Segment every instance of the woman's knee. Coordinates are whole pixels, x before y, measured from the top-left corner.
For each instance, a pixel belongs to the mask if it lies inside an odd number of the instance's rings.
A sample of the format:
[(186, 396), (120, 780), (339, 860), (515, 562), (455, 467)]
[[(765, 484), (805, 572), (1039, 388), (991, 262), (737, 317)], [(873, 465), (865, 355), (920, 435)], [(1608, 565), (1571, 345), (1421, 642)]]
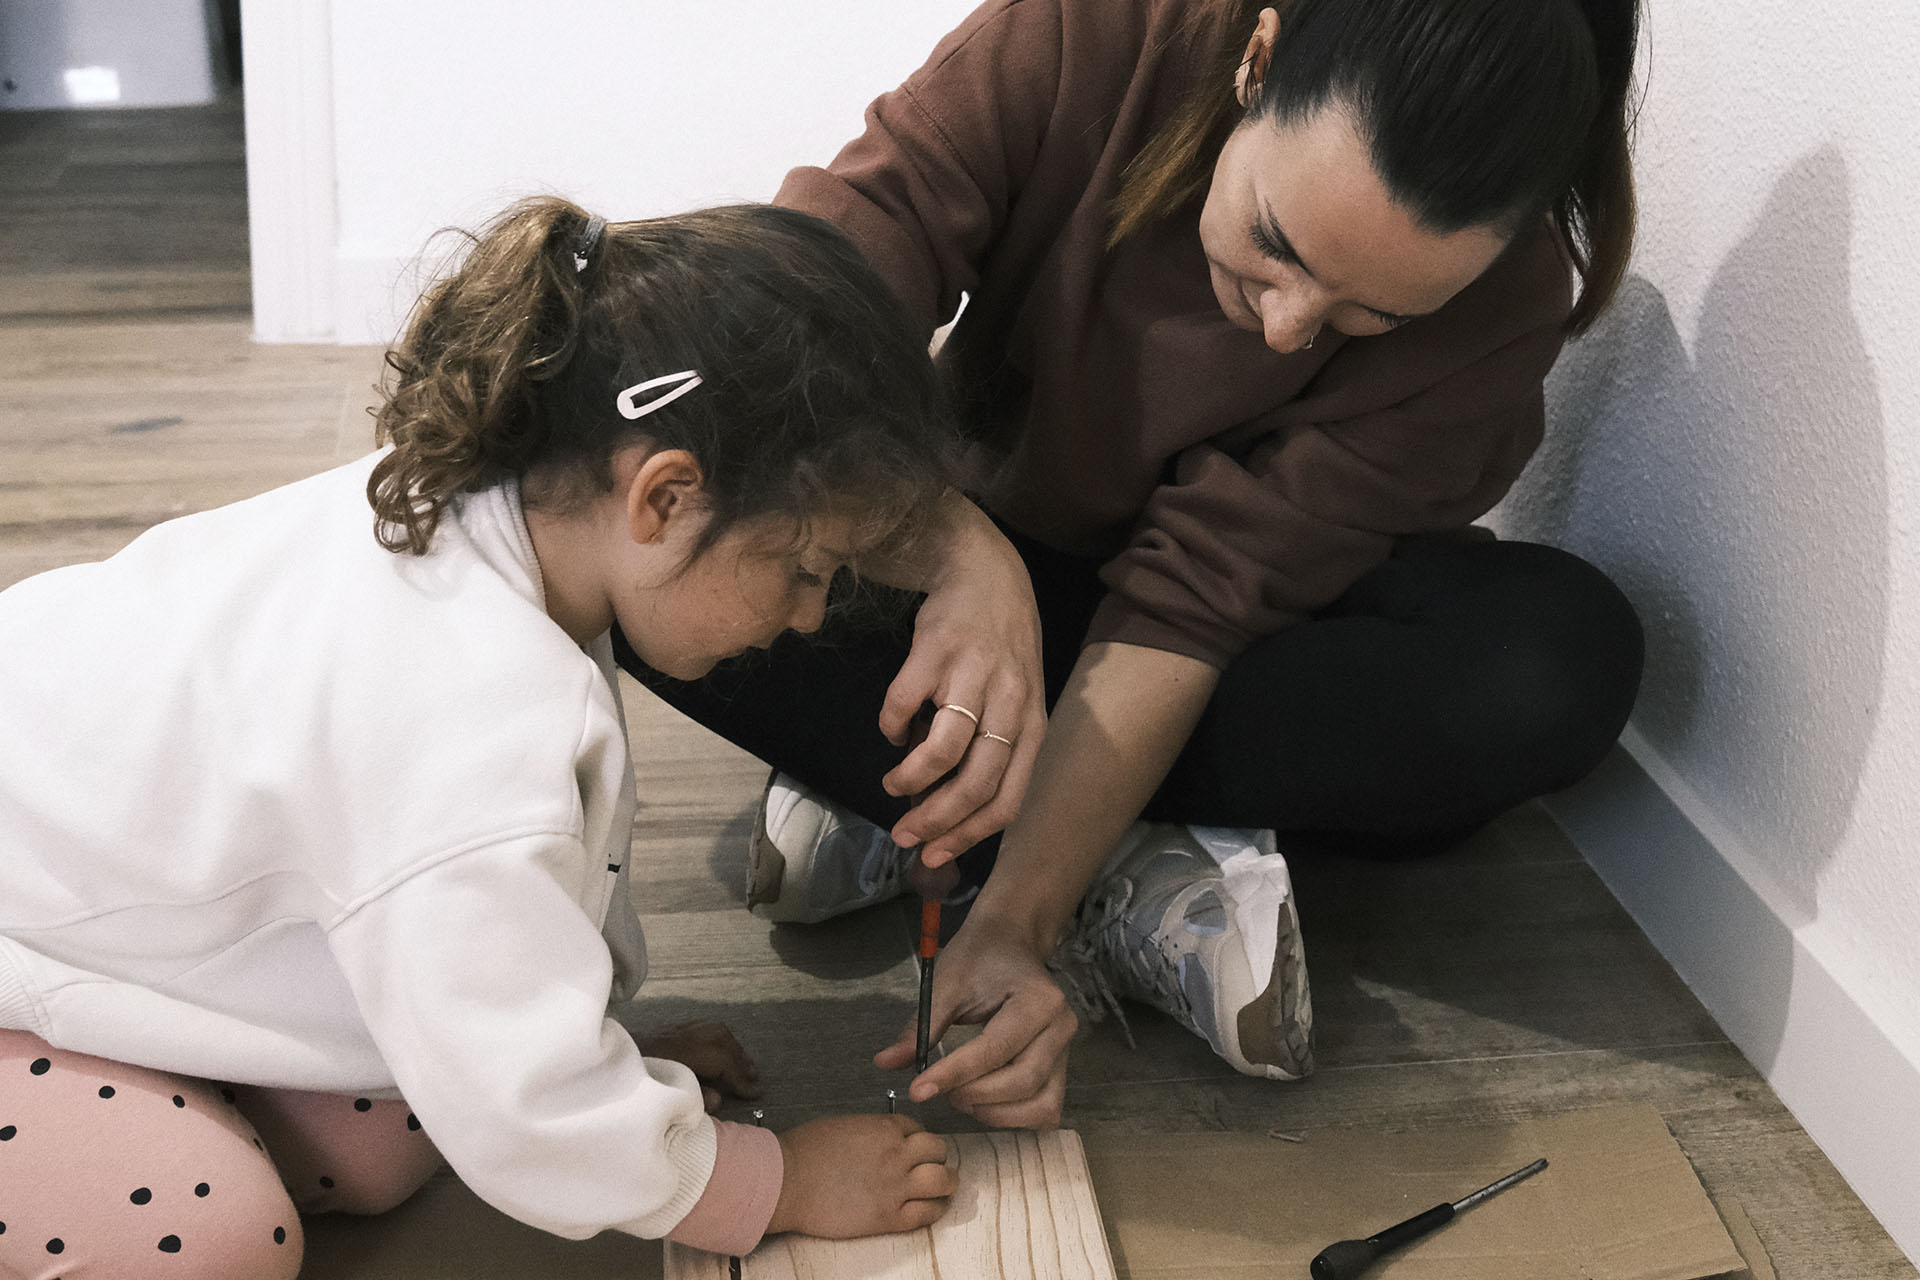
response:
[(1505, 543), (1515, 568), (1503, 586), (1504, 611), (1498, 622), (1499, 643), (1485, 647), (1470, 687), (1474, 716), (1492, 740), (1505, 743), (1512, 759), (1534, 761), (1546, 776), (1541, 791), (1571, 784), (1591, 769), (1620, 735), (1637, 696), (1644, 660), (1642, 623), (1630, 601), (1602, 571), (1570, 553), (1535, 544)]

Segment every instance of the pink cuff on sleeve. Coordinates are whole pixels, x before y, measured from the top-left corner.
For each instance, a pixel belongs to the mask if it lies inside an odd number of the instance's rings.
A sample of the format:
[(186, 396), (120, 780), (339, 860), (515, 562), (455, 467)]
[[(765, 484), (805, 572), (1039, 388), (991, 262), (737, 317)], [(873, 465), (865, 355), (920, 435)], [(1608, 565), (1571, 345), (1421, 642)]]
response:
[(745, 1255), (758, 1245), (776, 1208), (784, 1176), (783, 1158), (776, 1134), (763, 1128), (716, 1120), (717, 1150), (712, 1176), (699, 1200), (667, 1237), (679, 1244), (719, 1254)]

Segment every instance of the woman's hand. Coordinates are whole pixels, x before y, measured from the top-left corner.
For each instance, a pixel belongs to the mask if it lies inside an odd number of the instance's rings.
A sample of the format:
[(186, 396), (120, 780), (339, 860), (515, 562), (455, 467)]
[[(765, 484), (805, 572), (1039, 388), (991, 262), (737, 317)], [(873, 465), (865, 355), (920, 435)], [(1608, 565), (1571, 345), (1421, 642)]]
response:
[[(1218, 671), (1197, 658), (1107, 641), (1084, 648), (1055, 708), (1046, 745), (1034, 770), (1032, 795), (1003, 839), (994, 871), (938, 962), (932, 1023), (937, 1031), (954, 1022), (985, 1022), (982, 1033), (912, 1081), (908, 1096), (922, 1102), (938, 1093), (988, 1124), (1034, 1127), (1058, 1124), (1063, 1099), (1067, 1048), (1077, 1022), (1044, 965), (1114, 843), (1159, 785), (1217, 687)], [(896, 1070), (912, 1064), (913, 1029), (875, 1057), (877, 1065)]]
[(705, 1110), (715, 1113), (726, 1096), (750, 1101), (760, 1096), (758, 1069), (728, 1027), (717, 1021), (689, 1021), (651, 1030), (628, 1029), (643, 1056), (679, 1062), (693, 1070), (701, 1083)]
[(909, 656), (889, 688), (880, 717), (880, 730), (896, 745), (907, 746), (914, 717), (930, 702), (937, 709), (924, 737), (882, 781), (887, 791), (899, 797), (928, 793), (896, 823), (891, 836), (901, 847), (921, 846), (926, 865), (939, 867), (983, 838), (1006, 827), (1020, 807), (1046, 727), (1039, 621), (1030, 581), (1019, 553), (977, 507), (957, 494), (949, 500), (946, 525), (930, 572), (914, 584), (928, 593), (917, 614)]
[[(908, 1097), (918, 1103), (938, 1095), (984, 1123), (1000, 1127), (1047, 1128), (1060, 1124), (1069, 1044), (1078, 1022), (1045, 966), (1041, 949), (1021, 932), (975, 912), (940, 954), (936, 970), (932, 1025), (940, 1032), (953, 1023), (985, 1023), (980, 1035), (933, 1064), (909, 1085)], [(897, 1041), (874, 1057), (881, 1069), (904, 1069), (913, 1066), (916, 1028), (910, 1023)]]
[(958, 1182), (944, 1140), (905, 1115), (829, 1117), (807, 1123), (778, 1135), (785, 1167), (782, 1186), (767, 1234), (794, 1231), (816, 1236), (842, 1238), (905, 1231), (927, 1226), (943, 1215)]

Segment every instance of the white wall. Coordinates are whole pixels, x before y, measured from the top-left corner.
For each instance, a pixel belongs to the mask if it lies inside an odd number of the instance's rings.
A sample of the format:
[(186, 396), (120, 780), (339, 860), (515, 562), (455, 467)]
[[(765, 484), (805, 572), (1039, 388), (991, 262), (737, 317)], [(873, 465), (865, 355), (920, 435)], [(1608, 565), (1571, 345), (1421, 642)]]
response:
[(789, 167), (824, 162), (859, 131), (864, 105), (913, 71), (974, 0), (843, 0), (810, 6), (761, 0), (579, 0), (534, 6), (519, 0), (331, 0), (332, 126), (336, 154), (335, 335), (340, 341), (386, 341), (418, 280), (403, 270), (438, 227), (481, 222), (516, 196), (538, 191), (562, 193), (611, 218), (648, 216), (731, 198), (769, 199)]
[(1920, 95), (1920, 7), (1907, 0), (1654, 0), (1637, 166), (1643, 205), (1640, 248), (1620, 304), (1594, 335), (1570, 349), (1553, 377), (1550, 442), (1504, 511), (1505, 530), (1574, 548), (1612, 572), (1638, 604), (1649, 629), (1649, 671), (1622, 761), (1563, 803), (1564, 819), (1618, 892), (1910, 1253), (1920, 1257), (1920, 1200), (1912, 1153), (1920, 1147), (1920, 506)]

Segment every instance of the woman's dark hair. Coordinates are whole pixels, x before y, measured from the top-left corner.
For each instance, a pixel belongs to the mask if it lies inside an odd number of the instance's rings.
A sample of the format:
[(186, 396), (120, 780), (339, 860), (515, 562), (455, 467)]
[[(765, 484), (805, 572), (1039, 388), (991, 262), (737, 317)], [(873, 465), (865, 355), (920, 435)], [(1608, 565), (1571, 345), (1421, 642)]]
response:
[[(900, 553), (924, 527), (951, 476), (950, 407), (917, 330), (896, 298), (845, 237), (817, 217), (764, 205), (738, 205), (607, 226), (579, 271), (573, 254), (590, 216), (566, 200), (536, 197), (512, 206), (468, 243), (460, 264), (425, 293), (387, 362), (391, 372), (376, 419), (378, 438), (393, 449), (377, 463), (367, 486), (380, 542), (391, 550), (424, 554), (447, 505), (458, 495), (517, 478), (528, 507), (568, 509), (611, 489), (613, 453), (634, 441), (691, 452), (702, 470), (702, 498), (711, 516), (693, 550), (696, 557), (740, 522), (780, 516), (799, 539), (811, 518), (828, 512), (856, 518), (856, 555)], [(699, 373), (701, 385), (638, 420), (625, 419), (615, 403), (623, 391), (652, 378), (688, 370)]]
[[(1376, 168), (1391, 195), (1425, 225), (1441, 233), (1490, 224), (1510, 234), (1544, 214), (1560, 229), (1583, 284), (1567, 328), (1581, 333), (1605, 310), (1623, 276), (1632, 246), (1635, 205), (1629, 151), (1640, 0), (1216, 0), (1198, 6), (1183, 35), (1206, 52), (1207, 76), (1129, 166), (1114, 204), (1111, 244), (1169, 215), (1204, 191), (1226, 136), (1248, 121), (1296, 122), (1331, 104), (1352, 111)], [(1231, 93), (1232, 78), (1263, 7), (1277, 9), (1281, 30), (1254, 103), (1243, 110)]]

